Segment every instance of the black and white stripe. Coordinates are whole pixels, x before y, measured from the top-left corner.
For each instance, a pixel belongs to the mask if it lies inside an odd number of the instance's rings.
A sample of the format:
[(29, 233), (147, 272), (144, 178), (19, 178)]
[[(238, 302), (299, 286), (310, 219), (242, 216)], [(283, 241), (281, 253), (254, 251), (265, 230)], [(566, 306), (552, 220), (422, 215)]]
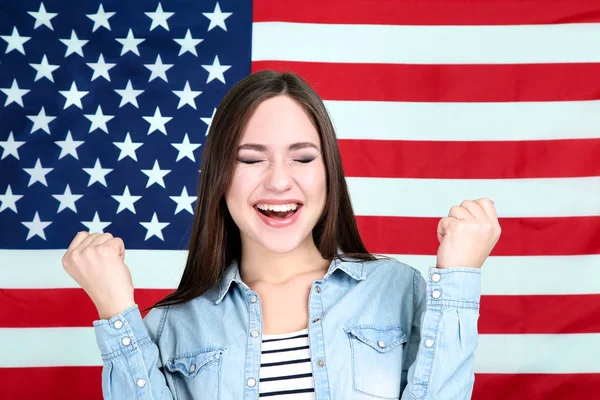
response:
[(315, 400), (314, 385), (307, 328), (299, 331), (284, 334), (268, 335), (263, 335), (260, 372), (259, 397), (269, 400)]

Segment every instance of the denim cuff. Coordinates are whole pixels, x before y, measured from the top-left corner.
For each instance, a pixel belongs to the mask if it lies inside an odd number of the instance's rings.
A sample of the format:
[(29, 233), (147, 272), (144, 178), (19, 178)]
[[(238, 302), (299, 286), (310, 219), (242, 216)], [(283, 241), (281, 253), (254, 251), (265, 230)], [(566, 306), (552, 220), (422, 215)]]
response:
[(101, 353), (102, 359), (106, 361), (120, 355), (126, 355), (151, 342), (148, 332), (143, 320), (137, 304), (130, 307), (108, 320), (102, 319), (93, 321), (97, 343)]
[(481, 270), (478, 268), (458, 267), (444, 269), (432, 268), (429, 269), (427, 280), (427, 304), (433, 306), (447, 306), (461, 308), (479, 308), (481, 293)]

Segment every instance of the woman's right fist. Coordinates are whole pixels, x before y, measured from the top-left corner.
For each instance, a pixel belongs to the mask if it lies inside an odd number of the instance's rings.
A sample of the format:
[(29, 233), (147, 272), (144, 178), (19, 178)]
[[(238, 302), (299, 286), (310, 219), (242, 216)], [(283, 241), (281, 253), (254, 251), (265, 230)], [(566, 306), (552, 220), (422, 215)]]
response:
[(81, 231), (74, 238), (62, 259), (62, 263), (65, 270), (83, 289), (94, 303), (98, 311), (100, 319), (109, 319), (135, 304), (134, 299), (134, 289), (130, 272), (124, 261), (125, 248), (122, 239), (113, 236), (109, 233), (90, 233), (86, 231)]

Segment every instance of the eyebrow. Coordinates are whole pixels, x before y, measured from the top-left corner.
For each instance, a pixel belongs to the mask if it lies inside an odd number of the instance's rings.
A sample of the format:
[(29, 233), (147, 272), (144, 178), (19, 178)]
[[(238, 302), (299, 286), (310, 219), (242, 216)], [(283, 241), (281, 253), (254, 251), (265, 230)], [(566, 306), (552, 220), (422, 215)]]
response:
[[(260, 152), (267, 152), (267, 146), (261, 144), (253, 143), (246, 143), (238, 147), (238, 151), (246, 149), (247, 150), (252, 150)], [(319, 150), (317, 146), (311, 142), (300, 142), (292, 144), (288, 147), (288, 151), (293, 151), (308, 148), (313, 148)]]

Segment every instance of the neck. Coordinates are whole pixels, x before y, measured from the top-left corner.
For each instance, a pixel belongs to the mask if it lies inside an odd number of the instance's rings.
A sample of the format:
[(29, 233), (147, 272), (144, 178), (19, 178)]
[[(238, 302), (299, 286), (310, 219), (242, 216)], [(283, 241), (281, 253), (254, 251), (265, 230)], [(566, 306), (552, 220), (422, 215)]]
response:
[(248, 285), (258, 281), (274, 284), (281, 284), (299, 275), (321, 272), (324, 276), (330, 266), (330, 261), (323, 258), (317, 248), (310, 235), (309, 239), (295, 249), (287, 253), (274, 253), (256, 243), (249, 243), (249, 240), (242, 240), (242, 255), (240, 265), (240, 275), (243, 281)]

